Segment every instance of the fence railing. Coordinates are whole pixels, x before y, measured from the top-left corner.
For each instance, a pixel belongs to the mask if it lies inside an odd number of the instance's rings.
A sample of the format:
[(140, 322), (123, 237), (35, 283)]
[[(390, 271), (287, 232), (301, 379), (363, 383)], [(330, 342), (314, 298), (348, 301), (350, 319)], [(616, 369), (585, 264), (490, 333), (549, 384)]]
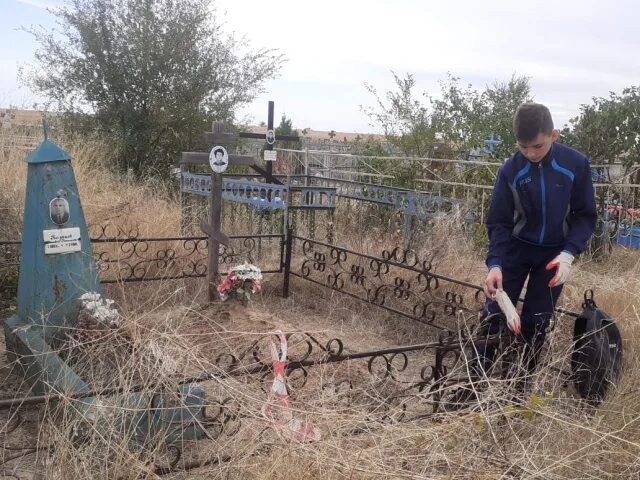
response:
[(442, 329), (448, 328), (443, 321), (443, 317), (454, 317), (457, 311), (476, 312), (481, 308), (485, 300), (484, 294), (478, 286), (435, 273), (430, 260), (418, 258), (414, 251), (397, 248), (383, 251), (380, 257), (376, 257), (308, 238), (293, 235), (288, 245), (290, 264), (285, 267), (285, 275), (293, 275), (385, 309), (399, 315)]
[[(442, 330), (451, 330), (451, 324), (458, 313), (473, 314), (479, 311), (486, 301), (481, 286), (437, 273), (429, 258), (419, 258), (415, 251), (398, 248), (383, 250), (380, 256), (371, 255), (328, 243), (296, 235), (291, 228), (284, 234), (230, 236), (230, 245), (224, 247), (220, 257), (220, 263), (229, 265), (246, 261), (260, 265), (263, 273), (283, 273), (283, 295), (288, 296), (291, 276), (298, 277), (384, 309), (400, 316), (421, 322)], [(110, 233), (109, 226), (101, 226), (102, 233), (91, 239), (102, 283), (140, 282), (206, 277), (208, 261), (207, 237), (152, 237), (120, 236)], [(0, 276), (4, 284), (17, 285), (19, 263), (20, 241), (0, 241)], [(12, 282), (3, 281), (9, 276), (14, 277)], [(564, 312), (575, 316), (574, 312)]]
[[(391, 207), (395, 212), (403, 214), (405, 218), (405, 226), (410, 224), (410, 217), (427, 218), (455, 213), (467, 223), (485, 223), (493, 186), (480, 184), (449, 181), (438, 179), (417, 179), (417, 183), (425, 186), (421, 189), (410, 189), (381, 184), (335, 178), (330, 175), (297, 175), (275, 175), (278, 179), (291, 186), (314, 186), (337, 189), (335, 197)], [(640, 249), (640, 185), (625, 183), (595, 183), (594, 186), (601, 224), (595, 235), (614, 243)], [(243, 178), (258, 177), (257, 175), (242, 175)], [(410, 232), (405, 227), (405, 237)]]
[[(396, 178), (379, 171), (371, 171), (372, 163), (377, 160), (405, 162), (410, 161), (421, 166), (422, 171), (416, 171), (416, 175), (426, 173), (426, 178), (412, 178), (412, 183), (419, 188), (405, 190), (415, 192), (417, 196), (444, 199), (449, 204), (463, 205), (466, 211), (463, 216), (465, 220), (481, 223), (485, 222), (497, 169), (501, 166), (501, 162), (471, 161), (465, 160), (409, 157), (376, 157), (305, 150), (283, 150), (283, 156), (293, 162), (295, 170), (318, 184), (338, 186), (338, 197), (391, 205), (387, 198), (391, 189), (398, 189)], [(627, 247), (640, 248), (640, 184), (630, 183), (624, 180), (636, 171), (628, 168), (626, 177), (620, 164), (591, 164), (592, 175), (601, 224), (595, 236)], [(401, 212), (412, 216), (415, 209)], [(441, 214), (444, 210), (439, 207), (436, 213)]]
[[(397, 166), (407, 164), (431, 170), (431, 166), (441, 169), (442, 166), (452, 166), (451, 173), (459, 175), (466, 169), (470, 167), (486, 167), (495, 172), (504, 162), (499, 160), (471, 160), (456, 158), (444, 158), (401, 156), (376, 156), (308, 149), (303, 150), (289, 149), (278, 149), (279, 159), (297, 169), (296, 173), (305, 173), (309, 174), (308, 169), (318, 169), (326, 171), (346, 170), (355, 174), (367, 174), (386, 179), (394, 180), (395, 176), (386, 173), (375, 166), (376, 162), (384, 162), (391, 161)], [(593, 182), (607, 182), (624, 183), (628, 179), (633, 178), (638, 170), (640, 170), (640, 165), (625, 166), (619, 163), (593, 163), (591, 166)], [(442, 180), (452, 181), (452, 178), (442, 178)]]
[[(151, 237), (123, 236), (110, 236), (108, 226), (101, 226), (102, 233), (90, 239), (102, 283), (139, 282), (170, 280), (205, 277), (207, 273), (208, 259), (208, 237), (200, 236)], [(259, 263), (264, 274), (282, 273), (284, 260), (284, 234), (264, 234), (260, 235), (241, 235), (229, 236), (230, 245), (221, 247), (220, 264), (229, 266), (246, 261), (250, 263)], [(20, 263), (20, 241), (0, 241), (0, 281), (9, 288), (17, 285), (18, 271)]]

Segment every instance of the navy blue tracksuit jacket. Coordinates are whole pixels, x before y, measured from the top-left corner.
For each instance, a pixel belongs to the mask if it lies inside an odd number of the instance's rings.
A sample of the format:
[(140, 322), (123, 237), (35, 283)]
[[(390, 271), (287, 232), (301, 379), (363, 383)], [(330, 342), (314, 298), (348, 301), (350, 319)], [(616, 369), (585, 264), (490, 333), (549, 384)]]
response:
[[(593, 187), (588, 160), (580, 152), (555, 142), (550, 151), (540, 163), (531, 162), (519, 152), (509, 159), (499, 170), (490, 206), (487, 222), (489, 248), (486, 262), (488, 267), (500, 267), (503, 273), (503, 288), (515, 305), (528, 275), (529, 280), (521, 317), (523, 335), (527, 341), (533, 340), (534, 332), (543, 330), (552, 314), (562, 286), (549, 288), (548, 284), (556, 271), (546, 271), (545, 266), (563, 250), (575, 255), (584, 251), (587, 242), (595, 229), (597, 214)], [(496, 303), (492, 301), (488, 309), (492, 313), (499, 311)]]

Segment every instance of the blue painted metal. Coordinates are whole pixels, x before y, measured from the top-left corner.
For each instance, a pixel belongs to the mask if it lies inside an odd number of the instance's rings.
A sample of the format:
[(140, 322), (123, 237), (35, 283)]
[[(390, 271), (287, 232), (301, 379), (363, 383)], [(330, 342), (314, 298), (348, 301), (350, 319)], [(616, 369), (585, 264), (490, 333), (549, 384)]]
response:
[[(407, 215), (422, 218), (430, 218), (435, 216), (445, 208), (466, 203), (461, 199), (447, 198), (428, 192), (416, 191), (388, 186), (319, 177), (312, 177), (313, 186), (297, 186), (262, 183), (256, 181), (235, 179), (226, 177), (223, 180), (223, 199), (243, 203), (263, 209), (287, 209), (287, 193), (290, 188), (292, 193), (304, 191), (304, 195), (292, 195), (291, 208), (317, 208), (321, 209), (334, 208), (336, 197), (359, 200), (394, 207)], [(181, 190), (186, 193), (209, 196), (211, 191), (211, 179), (210, 175), (181, 172)]]
[(117, 411), (109, 417), (110, 422), (114, 422), (118, 425), (117, 429), (130, 435), (140, 444), (144, 444), (150, 440), (154, 441), (161, 437), (165, 439), (166, 444), (188, 440), (196, 440), (204, 437), (203, 423), (204, 419), (203, 412), (205, 393), (202, 388), (194, 384), (181, 385), (176, 391), (168, 393), (133, 393), (123, 398), (121, 403), (115, 407)]
[[(76, 326), (78, 306), (77, 298), (89, 291), (101, 293), (98, 273), (71, 163), (66, 153), (49, 140), (45, 140), (27, 159), (28, 165), (20, 270), (18, 286), (18, 305), (17, 314), (23, 322), (28, 320), (44, 327), (44, 337), (47, 342), (64, 326)], [(80, 251), (67, 254), (45, 254), (44, 230), (57, 230), (73, 227), (80, 229)], [(56, 197), (65, 198), (69, 206), (69, 220), (63, 227), (56, 225), (50, 217), (49, 202)]]
[(627, 247), (635, 249), (640, 249), (640, 226), (623, 225), (621, 226), (616, 240), (617, 244)]
[[(19, 361), (33, 390), (38, 394), (60, 393), (81, 393), (90, 391), (89, 386), (61, 359), (50, 345), (60, 339), (68, 327), (76, 327), (78, 317), (79, 297), (86, 292), (101, 292), (100, 283), (77, 187), (69, 155), (47, 138), (45, 124), (45, 141), (26, 159), (28, 167), (18, 289), (18, 306), (16, 314), (4, 321), (4, 328), (8, 357)], [(123, 432), (133, 432), (141, 443), (155, 432), (164, 432), (169, 442), (182, 438), (199, 438), (205, 435), (201, 422), (204, 391), (198, 387), (187, 385), (181, 388), (181, 401), (168, 410), (149, 409), (147, 400), (141, 393), (126, 397), (125, 403), (138, 409), (123, 409)], [(45, 254), (45, 235), (58, 234), (70, 228), (79, 230), (80, 249), (61, 253)], [(57, 198), (65, 199), (69, 206), (68, 218), (61, 225), (54, 223), (50, 209), (50, 201)], [(99, 412), (93, 408), (96, 402), (94, 396), (70, 401), (74, 403), (74, 410), (85, 416), (97, 418)]]
[(318, 177), (314, 177), (313, 182), (322, 185), (337, 188), (337, 197), (359, 200), (393, 207), (408, 216), (416, 216), (420, 218), (427, 218), (434, 217), (446, 207), (464, 204), (464, 200), (442, 197), (430, 192), (424, 192), (373, 184)]
[(158, 401), (152, 414), (153, 431), (163, 435), (168, 443), (186, 440), (194, 440), (202, 437), (203, 408), (205, 396), (205, 391), (199, 386), (188, 384), (180, 387), (178, 399), (175, 395), (158, 395)]
[[(85, 392), (90, 388), (66, 365), (49, 345), (64, 333), (66, 327), (77, 325), (78, 309), (78, 297), (88, 291), (100, 292), (100, 284), (76, 183), (69, 155), (54, 143), (45, 138), (41, 145), (27, 157), (27, 180), (18, 287), (18, 305), (16, 314), (4, 322), (5, 337), (8, 354), (12, 359), (18, 359), (35, 391), (40, 393), (59, 392)], [(80, 251), (64, 254), (45, 254), (45, 231), (59, 232), (62, 228), (78, 228), (80, 233)], [(68, 220), (62, 227), (54, 223), (50, 215), (49, 204), (53, 198), (64, 198), (69, 206)], [(83, 399), (82, 405), (91, 405), (93, 398)]]
[[(246, 204), (262, 209), (269, 210), (280, 210), (286, 208), (288, 192), (288, 187), (284, 185), (265, 183), (254, 181), (234, 179), (224, 177), (222, 184), (223, 191), (222, 196), (223, 199)], [(198, 174), (194, 174), (186, 172), (182, 172), (181, 177), (181, 189), (183, 192), (205, 196), (209, 196), (211, 192), (211, 179), (210, 175)]]
[(211, 192), (211, 175), (195, 174), (182, 171), (181, 174), (181, 191), (187, 193), (205, 196), (209, 196)]
[(273, 210), (280, 210), (286, 208), (286, 204), (288, 192), (288, 187), (284, 185), (255, 182), (224, 178), (223, 181), (223, 199), (248, 204), (262, 209)]
[(47, 139), (44, 140), (26, 159), (26, 163), (46, 163), (58, 161), (70, 161), (71, 159), (68, 153), (63, 150), (53, 142)]
[(591, 171), (592, 181), (595, 183), (604, 183), (611, 182), (610, 171), (609, 166), (601, 166), (599, 167), (591, 167)]
[(486, 150), (490, 155), (494, 153), (494, 147), (503, 143), (501, 140), (495, 138), (494, 134), (492, 133), (489, 138), (484, 140), (484, 144), (487, 145)]
[[(57, 354), (44, 340), (42, 327), (21, 319), (17, 314), (5, 320), (4, 327), (7, 340), (7, 350), (10, 358), (19, 360), (25, 373), (25, 377), (32, 386), (34, 393), (39, 394), (66, 392), (89, 392), (89, 387)], [(90, 405), (95, 400), (91, 397), (83, 399), (83, 404)]]
[(290, 208), (312, 209), (334, 209), (337, 190), (337, 188), (316, 186), (299, 186), (292, 188), (291, 203)]

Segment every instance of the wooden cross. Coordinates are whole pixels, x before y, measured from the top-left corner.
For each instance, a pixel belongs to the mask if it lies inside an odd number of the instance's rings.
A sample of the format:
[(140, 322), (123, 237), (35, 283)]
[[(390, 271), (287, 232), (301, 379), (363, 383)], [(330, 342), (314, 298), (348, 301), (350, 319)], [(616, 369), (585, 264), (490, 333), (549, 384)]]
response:
[[(266, 135), (261, 133), (243, 132), (236, 133), (224, 132), (224, 125), (218, 122), (214, 122), (212, 131), (203, 133), (202, 138), (211, 145), (232, 145), (236, 143), (238, 138), (255, 139), (265, 139), (265, 150), (272, 151), (277, 141), (292, 142), (299, 142), (301, 137), (285, 135), (276, 136), (274, 126), (274, 101), (268, 101), (268, 114), (267, 131)], [(266, 162), (266, 169), (263, 169), (256, 161), (255, 157), (244, 155), (229, 155), (229, 164), (242, 165), (250, 166), (252, 169), (265, 178), (268, 183), (283, 184), (273, 176), (273, 162), (270, 161)], [(199, 152), (183, 152), (180, 164), (203, 165), (209, 164), (209, 153)]]
[[(241, 132), (237, 135), (241, 138), (256, 139), (265, 138), (265, 151), (272, 151), (276, 142), (281, 141), (297, 142), (301, 139), (297, 136), (292, 136), (282, 135), (276, 137), (274, 126), (274, 101), (268, 101), (268, 112), (267, 131), (266, 135), (255, 133)], [(272, 161), (268, 161), (266, 167), (266, 171), (262, 174), (269, 183), (276, 183), (281, 184), (281, 182), (275, 180), (272, 175), (273, 163)]]
[[(215, 301), (218, 297), (216, 288), (220, 280), (219, 265), (219, 254), (220, 244), (228, 246), (229, 239), (221, 230), (222, 206), (222, 173), (211, 172), (211, 194), (209, 198), (210, 222), (201, 221), (200, 228), (208, 237), (208, 251), (209, 255), (208, 276), (208, 301)], [(238, 138), (259, 139), (264, 138), (266, 143), (265, 150), (272, 151), (276, 140), (285, 141), (299, 141), (299, 136), (281, 136), (276, 139), (274, 127), (274, 101), (268, 101), (268, 114), (267, 135), (262, 134), (243, 132), (237, 134), (225, 132), (223, 123), (214, 121), (212, 131), (203, 134), (203, 138), (214, 146), (233, 145)], [(247, 165), (265, 178), (267, 182), (282, 185), (280, 181), (273, 177), (272, 161), (267, 161), (266, 170), (260, 167), (253, 156), (241, 155), (228, 155), (228, 165)], [(180, 163), (182, 165), (208, 165), (210, 153), (202, 152), (183, 152)]]

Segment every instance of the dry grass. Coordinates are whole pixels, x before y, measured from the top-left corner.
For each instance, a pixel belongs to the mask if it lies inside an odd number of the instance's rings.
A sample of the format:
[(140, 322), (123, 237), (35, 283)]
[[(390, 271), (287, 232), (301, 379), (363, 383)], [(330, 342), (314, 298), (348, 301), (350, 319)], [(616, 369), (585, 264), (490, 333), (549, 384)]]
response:
[[(577, 311), (585, 288), (594, 288), (598, 305), (617, 320), (625, 341), (624, 373), (619, 384), (600, 408), (585, 407), (553, 367), (566, 367), (569, 318), (563, 318), (550, 337), (552, 355), (538, 372), (529, 397), (514, 403), (510, 384), (493, 380), (484, 385), (471, 409), (456, 413), (439, 413), (433, 418), (399, 423), (399, 411), (383, 400), (390, 386), (366, 374), (366, 361), (346, 362), (337, 368), (313, 367), (306, 388), (293, 390), (296, 413), (321, 429), (322, 441), (314, 443), (295, 443), (282, 438), (259, 414), (266, 398), (260, 378), (228, 377), (202, 383), (212, 408), (228, 398), (240, 421), (233, 423), (234, 436), (214, 425), (209, 439), (180, 443), (185, 455), (177, 466), (192, 465), (189, 471), (167, 474), (168, 478), (330, 479), (417, 478), (442, 479), (538, 478), (543, 479), (623, 479), (640, 477), (640, 381), (637, 373), (640, 369), (640, 255), (617, 248), (607, 262), (580, 261), (561, 299), (563, 306)], [(109, 286), (107, 295), (117, 299), (125, 323), (98, 342), (73, 350), (73, 366), (91, 385), (132, 390), (134, 385), (167, 385), (172, 392), (183, 372), (218, 372), (217, 353), (235, 351), (277, 328), (291, 333), (311, 332), (317, 339), (342, 338), (349, 352), (430, 340), (435, 333), (429, 328), (300, 280), (294, 282), (291, 298), (281, 299), (279, 275), (267, 280), (264, 292), (246, 309), (234, 304), (206, 306), (202, 281), (156, 283), (150, 286)], [(136, 446), (117, 429), (122, 417), (134, 410), (122, 397), (103, 397), (99, 417), (84, 422), (90, 441), (74, 445), (72, 432), (80, 426), (75, 402), (19, 409), (22, 421), (14, 432), (3, 436), (2, 473), (10, 478), (153, 478), (161, 472), (155, 465), (167, 462), (161, 431), (144, 447)], [(89, 224), (111, 221), (126, 228), (142, 221), (149, 235), (174, 235), (179, 229), (179, 207), (154, 184), (141, 185), (109, 173), (103, 166), (109, 147), (97, 143), (61, 142), (70, 152)], [(415, 241), (419, 258), (432, 258), (435, 271), (479, 284), (484, 276), (482, 259), (469, 240), (454, 228), (457, 218), (428, 225), (429, 235)], [(22, 153), (2, 148), (0, 188), (4, 217), (14, 219), (1, 225), (0, 238), (18, 238), (25, 174)], [(336, 219), (337, 241), (356, 250), (375, 254), (394, 248), (398, 239), (368, 229), (363, 211), (350, 211), (350, 221)], [(13, 363), (3, 367), (6, 393), (27, 392)], [(5, 433), (17, 423), (15, 411), (2, 414)], [(355, 386), (348, 395), (336, 388), (347, 380)], [(293, 355), (303, 347), (292, 340)], [(378, 413), (388, 407), (387, 416)]]
[[(133, 227), (140, 226), (140, 235), (145, 236), (175, 235), (179, 231), (180, 223), (180, 209), (178, 204), (170, 199), (166, 192), (166, 186), (152, 179), (142, 183), (128, 176), (115, 175), (107, 169), (111, 150), (109, 145), (100, 139), (66, 138), (57, 139), (51, 138), (70, 154), (86, 220), (89, 225), (97, 225), (107, 223), (116, 224), (126, 231)], [(11, 136), (4, 132), (0, 132), (0, 213), (2, 220), (0, 224), (0, 238), (5, 240), (19, 239), (21, 232), (27, 169), (24, 160), (29, 152), (13, 146)]]

